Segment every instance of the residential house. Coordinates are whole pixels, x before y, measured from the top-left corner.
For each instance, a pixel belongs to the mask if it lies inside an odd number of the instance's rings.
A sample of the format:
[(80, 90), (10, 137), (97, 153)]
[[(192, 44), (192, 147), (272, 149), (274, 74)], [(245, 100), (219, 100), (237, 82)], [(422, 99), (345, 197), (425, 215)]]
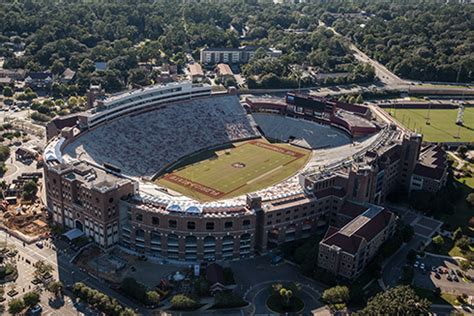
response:
[(76, 73), (76, 72), (69, 68), (66, 68), (62, 74), (61, 75), (59, 80), (61, 81), (59, 82), (66, 84), (71, 82), (75, 79)]
[(32, 89), (45, 90), (50, 88), (53, 82), (53, 78), (52, 74), (48, 71), (44, 71), (46, 72), (31, 72), (27, 73), (25, 80), (25, 84)]
[(218, 79), (222, 81), (223, 81), (226, 79), (235, 77), (229, 65), (227, 64), (221, 63), (216, 66), (215, 71)]
[(188, 76), (191, 81), (192, 79), (192, 82), (199, 82), (203, 81), (205, 77), (201, 65), (198, 63), (191, 63), (193, 64), (188, 64)]

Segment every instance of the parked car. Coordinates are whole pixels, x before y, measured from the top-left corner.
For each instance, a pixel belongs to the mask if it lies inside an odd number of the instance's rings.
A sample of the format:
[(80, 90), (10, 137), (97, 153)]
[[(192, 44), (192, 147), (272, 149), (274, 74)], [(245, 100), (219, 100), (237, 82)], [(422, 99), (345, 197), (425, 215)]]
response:
[(38, 248), (42, 249), (44, 246), (43, 242), (40, 241), (35, 244)]
[(425, 265), (426, 264), (422, 263), (421, 262), (420, 267), (422, 270), (425, 270)]
[(453, 279), (455, 282), (459, 282), (459, 278), (455, 275), (454, 274)]
[(441, 275), (440, 274), (436, 272), (435, 274), (435, 278), (440, 279), (441, 279)]
[(433, 266), (431, 268), (432, 273), (433, 272), (437, 272), (437, 267)]
[(419, 261), (416, 261), (414, 264), (414, 268), (418, 268), (419, 264), (420, 265)]
[(447, 278), (448, 281), (452, 281), (452, 279), (450, 275), (448, 273)]
[(283, 261), (284, 258), (282, 257), (284, 256), (278, 255), (274, 256), (273, 256), (271, 260), (272, 264), (277, 264)]
[(42, 311), (42, 306), (40, 304), (36, 304), (36, 305), (30, 308), (28, 313), (30, 314), (28, 315), (40, 315)]

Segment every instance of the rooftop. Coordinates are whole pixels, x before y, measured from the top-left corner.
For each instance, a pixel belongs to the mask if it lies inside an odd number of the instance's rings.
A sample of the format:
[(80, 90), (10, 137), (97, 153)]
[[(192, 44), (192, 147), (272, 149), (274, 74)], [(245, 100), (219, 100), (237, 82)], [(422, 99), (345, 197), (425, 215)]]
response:
[(424, 177), (439, 180), (444, 176), (447, 166), (447, 161), (444, 150), (440, 146), (436, 145), (429, 145), (422, 148), (420, 155), (420, 159), (416, 166), (415, 165), (414, 174)]
[(379, 206), (369, 204), (364, 212), (355, 218), (339, 230), (334, 227), (330, 227), (322, 241), (322, 243), (330, 246), (335, 246), (350, 254), (356, 254), (363, 240), (369, 242), (376, 236), (386, 227), (388, 226), (391, 220), (396, 215), (384, 208)]
[(200, 64), (198, 63), (193, 63), (188, 65), (189, 72), (191, 76), (204, 76), (204, 73)]

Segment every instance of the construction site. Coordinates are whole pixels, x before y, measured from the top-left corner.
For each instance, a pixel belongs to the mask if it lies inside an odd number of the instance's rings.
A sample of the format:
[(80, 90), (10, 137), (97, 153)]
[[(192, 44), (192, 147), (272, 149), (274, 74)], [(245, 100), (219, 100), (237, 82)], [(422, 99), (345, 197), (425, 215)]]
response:
[(39, 180), (43, 174), (39, 173), (23, 174), (16, 179), (3, 190), (3, 199), (0, 203), (0, 225), (10, 233), (29, 243), (36, 241), (49, 235), (50, 230), (47, 218), (48, 214), (45, 207), (42, 202), (37, 196), (37, 192), (41, 190), (41, 183)]

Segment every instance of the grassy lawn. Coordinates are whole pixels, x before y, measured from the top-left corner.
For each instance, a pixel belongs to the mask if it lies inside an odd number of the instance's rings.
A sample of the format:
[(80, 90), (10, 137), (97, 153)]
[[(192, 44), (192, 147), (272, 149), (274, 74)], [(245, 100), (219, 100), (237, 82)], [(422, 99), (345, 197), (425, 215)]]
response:
[[(429, 252), (435, 253), (448, 256), (455, 257), (466, 257), (466, 254), (462, 252), (462, 250), (458, 247), (457, 247), (452, 239), (445, 237), (444, 236), (444, 241), (445, 241), (444, 245), (440, 248), (436, 248), (433, 244), (430, 244), (426, 250)], [(470, 247), (470, 252), (474, 252), (474, 247)]]
[(473, 180), (463, 183), (457, 180), (453, 183), (455, 183), (456, 189), (462, 192), (462, 197), (455, 201), (454, 208), (454, 212), (441, 212), (433, 213), (433, 216), (438, 219), (449, 225), (449, 230), (454, 230), (458, 227), (462, 228), (464, 233), (468, 234), (470, 231), (468, 227), (468, 222), (471, 217), (474, 216), (474, 207), (469, 205), (466, 201), (467, 195), (472, 192), (474, 186), (469, 186)]
[[(454, 246), (448, 251), (448, 255), (452, 257), (464, 257), (464, 255), (462, 251), (459, 247), (455, 246)], [(470, 252), (474, 252), (474, 247), (470, 246)]]
[(417, 295), (421, 297), (425, 298), (429, 300), (434, 304), (444, 304), (444, 305), (448, 304), (453, 306), (460, 305), (456, 298), (456, 295), (445, 293), (444, 292), (439, 295), (438, 295), (432, 290), (417, 287), (413, 287)]
[(183, 194), (201, 201), (209, 201), (236, 196), (261, 189), (279, 182), (294, 174), (305, 165), (310, 156), (310, 151), (286, 144), (271, 144), (262, 139), (235, 144), (232, 148), (203, 154), (207, 159), (184, 167), (164, 175), (157, 179), (158, 183)]
[(456, 298), (457, 296), (453, 294), (447, 293), (441, 293), (441, 299), (449, 304), (453, 306), (461, 305), (457, 299)]
[(474, 141), (474, 107), (467, 108), (466, 106), (464, 114), (464, 125), (460, 129), (460, 137), (456, 138), (458, 131), (458, 125), (455, 124), (458, 110), (456, 109), (438, 109), (429, 111), (430, 121), (430, 125), (426, 125), (426, 118), (428, 113), (428, 109), (386, 109), (388, 113), (389, 113), (405, 126), (410, 129), (422, 133), (425, 141), (432, 142), (470, 142)]

